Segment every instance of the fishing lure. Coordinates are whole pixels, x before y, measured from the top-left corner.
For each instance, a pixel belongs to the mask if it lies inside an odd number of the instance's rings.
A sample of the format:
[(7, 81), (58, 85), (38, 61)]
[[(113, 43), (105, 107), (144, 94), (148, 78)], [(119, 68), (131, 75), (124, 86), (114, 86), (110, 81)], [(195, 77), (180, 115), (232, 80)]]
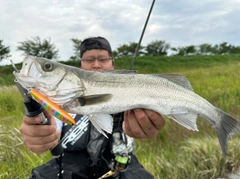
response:
[(30, 92), (30, 93), (35, 100), (39, 103), (48, 111), (52, 113), (55, 117), (64, 122), (70, 125), (76, 125), (76, 123), (74, 119), (65, 111), (49, 99), (36, 90), (34, 89), (33, 88)]

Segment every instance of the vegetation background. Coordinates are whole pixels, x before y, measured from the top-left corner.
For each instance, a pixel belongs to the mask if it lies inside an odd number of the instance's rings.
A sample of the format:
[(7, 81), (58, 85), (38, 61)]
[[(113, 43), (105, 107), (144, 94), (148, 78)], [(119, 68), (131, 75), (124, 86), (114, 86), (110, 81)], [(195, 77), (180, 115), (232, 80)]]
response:
[[(206, 120), (199, 118), (197, 122), (199, 130), (199, 132), (192, 132), (175, 123), (175, 122), (166, 118), (166, 124), (157, 137), (153, 139), (136, 140), (137, 144), (136, 154), (145, 167), (154, 175), (156, 179), (170, 179), (174, 178), (195, 179), (217, 178), (224, 177), (230, 172), (234, 172), (239, 166), (239, 159), (240, 155), (239, 146), (239, 135), (233, 136), (229, 142), (227, 157), (223, 158), (215, 130)], [(173, 73), (184, 74), (190, 81), (195, 92), (209, 101), (215, 106), (240, 119), (240, 87), (240, 55), (235, 54), (213, 55), (201, 56), (203, 55), (175, 56), (168, 57), (164, 56), (143, 56), (136, 59), (134, 68), (140, 73), (156, 74), (157, 73)], [(12, 66), (9, 65), (0, 67), (0, 178), (19, 179), (27, 178), (31, 172), (32, 168), (40, 165), (52, 158), (50, 152), (39, 156), (32, 153), (26, 148), (18, 131), (24, 112), (24, 107), (21, 96), (14, 84), (14, 78), (12, 74)], [(116, 59), (116, 69), (129, 69), (131, 60), (129, 56)], [(71, 65), (78, 66), (79, 61), (73, 59), (72, 61), (62, 62)], [(21, 64), (16, 64), (17, 68), (21, 70)]]

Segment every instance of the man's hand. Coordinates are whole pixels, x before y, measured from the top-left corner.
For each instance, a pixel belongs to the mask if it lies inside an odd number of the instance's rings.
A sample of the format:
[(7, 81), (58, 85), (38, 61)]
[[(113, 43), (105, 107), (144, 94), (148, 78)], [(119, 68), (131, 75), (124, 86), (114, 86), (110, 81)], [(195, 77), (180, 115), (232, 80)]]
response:
[(25, 116), (22, 123), (20, 127), (20, 132), (23, 138), (23, 140), (27, 147), (33, 152), (37, 154), (41, 154), (50, 149), (54, 147), (58, 144), (58, 139), (60, 135), (60, 131), (57, 131), (56, 123), (54, 118), (49, 112), (45, 111), (44, 112), (45, 116), (50, 120), (51, 125), (40, 125), (41, 121), (44, 120), (40, 117), (42, 116), (29, 117)]
[(124, 116), (123, 129), (125, 133), (131, 137), (138, 138), (138, 139), (143, 138), (151, 138), (156, 137), (156, 136), (165, 123), (165, 119), (160, 114), (150, 110), (146, 109), (133, 109), (135, 110), (125, 111)]

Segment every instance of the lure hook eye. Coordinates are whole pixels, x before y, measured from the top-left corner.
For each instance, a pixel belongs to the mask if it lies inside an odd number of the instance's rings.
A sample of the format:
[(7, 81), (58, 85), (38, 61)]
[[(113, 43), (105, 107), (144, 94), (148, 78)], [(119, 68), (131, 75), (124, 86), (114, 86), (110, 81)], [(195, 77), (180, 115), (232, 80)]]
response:
[(53, 64), (49, 62), (46, 62), (43, 66), (44, 71), (51, 71), (53, 68)]

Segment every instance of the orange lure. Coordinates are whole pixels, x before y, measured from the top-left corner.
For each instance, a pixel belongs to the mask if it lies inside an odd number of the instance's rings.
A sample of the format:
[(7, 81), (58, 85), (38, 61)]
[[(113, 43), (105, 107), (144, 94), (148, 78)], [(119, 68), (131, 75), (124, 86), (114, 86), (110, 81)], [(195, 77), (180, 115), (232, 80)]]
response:
[(53, 102), (36, 90), (34, 89), (33, 88), (30, 92), (30, 93), (36, 101), (42, 105), (46, 110), (52, 113), (55, 117), (64, 122), (70, 125), (76, 125), (76, 123), (74, 119), (65, 111)]

